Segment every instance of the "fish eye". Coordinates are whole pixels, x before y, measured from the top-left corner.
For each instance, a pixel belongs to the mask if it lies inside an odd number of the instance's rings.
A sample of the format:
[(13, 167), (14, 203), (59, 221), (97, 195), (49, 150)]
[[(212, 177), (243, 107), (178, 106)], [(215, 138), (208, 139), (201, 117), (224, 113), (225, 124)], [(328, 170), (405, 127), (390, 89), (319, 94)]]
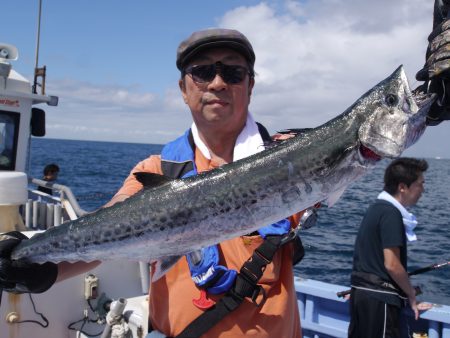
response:
[(394, 94), (388, 94), (387, 96), (386, 94), (385, 100), (386, 104), (391, 107), (397, 105), (399, 101), (398, 96)]

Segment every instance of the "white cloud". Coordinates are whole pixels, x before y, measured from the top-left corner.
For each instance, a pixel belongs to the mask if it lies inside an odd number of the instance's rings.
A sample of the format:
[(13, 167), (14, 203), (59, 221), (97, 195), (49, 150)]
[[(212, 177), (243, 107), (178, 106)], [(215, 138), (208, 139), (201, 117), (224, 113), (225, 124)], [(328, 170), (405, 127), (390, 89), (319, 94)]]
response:
[(88, 104), (100, 108), (106, 106), (110, 109), (115, 106), (119, 108), (141, 109), (147, 107), (151, 107), (157, 99), (157, 95), (140, 91), (137, 86), (131, 87), (122, 87), (118, 85), (97, 85), (87, 82), (81, 82), (69, 79), (52, 81), (47, 90), (58, 96), (69, 105)]
[[(408, 75), (411, 87), (415, 88), (418, 84), (414, 77), (416, 72), (423, 65), (427, 43), (426, 39), (431, 30), (432, 20), (432, 4), (421, 0), (403, 1), (298, 1), (289, 0), (285, 2), (285, 8), (278, 8), (271, 2), (252, 7), (239, 7), (225, 14), (220, 22), (221, 26), (234, 28), (244, 32), (252, 43), (256, 54), (256, 83), (251, 109), (260, 120), (272, 131), (283, 129), (289, 127), (308, 127), (320, 125), (343, 111), (365, 92), (394, 71), (402, 63)], [(423, 140), (430, 138), (432, 133), (427, 133)]]
[(137, 87), (106, 86), (94, 84), (89, 82), (79, 82), (72, 80), (64, 80), (60, 81), (53, 81), (47, 91), (60, 97), (58, 107), (46, 107), (47, 117), (47, 136), (53, 138), (97, 140), (149, 143), (162, 143), (174, 138), (187, 126), (185, 122), (189, 117), (177, 87), (173, 89), (168, 89), (163, 97), (152, 93), (139, 91)]
[[(256, 53), (256, 84), (250, 109), (271, 131), (292, 127), (309, 127), (321, 124), (345, 110), (361, 95), (396, 69), (398, 65), (403, 63), (413, 88), (418, 85), (413, 76), (423, 64), (428, 35), (431, 29), (432, 17), (432, 3), (421, 0), (404, 0), (400, 1), (382, 0), (374, 1), (314, 0), (300, 1), (288, 0), (283, 2), (275, 1), (263, 2), (254, 6), (242, 6), (225, 13), (218, 21), (219, 26), (238, 29), (246, 35), (252, 43)], [(61, 98), (61, 110), (68, 116), (73, 114), (86, 120), (81, 122), (74, 117), (67, 119), (66, 126), (79, 125), (103, 139), (133, 141), (152, 143), (164, 143), (178, 135), (190, 125), (190, 115), (182, 100), (176, 82), (159, 95), (142, 90), (139, 86), (99, 85), (62, 81), (54, 86)], [(57, 134), (57, 130), (82, 134), (82, 130), (64, 128), (63, 119), (56, 118), (56, 112), (52, 117), (56, 122), (48, 128)]]

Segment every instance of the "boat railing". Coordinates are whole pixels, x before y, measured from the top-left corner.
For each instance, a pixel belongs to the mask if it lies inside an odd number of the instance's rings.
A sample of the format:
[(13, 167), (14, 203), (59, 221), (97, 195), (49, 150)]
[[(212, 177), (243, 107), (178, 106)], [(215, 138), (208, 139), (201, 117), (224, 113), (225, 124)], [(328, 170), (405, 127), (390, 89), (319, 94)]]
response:
[[(296, 277), (295, 282), (297, 297), (301, 320), (303, 335), (304, 338), (324, 338), (337, 337), (346, 338), (348, 335), (348, 329), (350, 318), (350, 308), (348, 299), (338, 298), (337, 293), (349, 288), (345, 286)], [(421, 311), (419, 319), (415, 321), (413, 311), (408, 307), (404, 308), (401, 315), (401, 337), (450, 338), (450, 306), (438, 304), (433, 304), (432, 308), (425, 311)]]
[(75, 196), (69, 187), (61, 184), (53, 183), (39, 179), (33, 178), (29, 178), (29, 184), (48, 188), (53, 190), (53, 195), (28, 187), (28, 200), (22, 209), (22, 214), (25, 225), (28, 229), (45, 229), (53, 226), (57, 226), (68, 220), (73, 220), (88, 213), (87, 211), (81, 208)]
[(39, 179), (31, 178), (29, 182), (39, 186), (46, 187), (58, 191), (60, 194), (60, 201), (68, 200), (71, 206), (77, 217), (82, 216), (89, 213), (83, 209), (79, 206), (78, 202), (75, 196), (69, 187), (61, 184), (53, 183)]

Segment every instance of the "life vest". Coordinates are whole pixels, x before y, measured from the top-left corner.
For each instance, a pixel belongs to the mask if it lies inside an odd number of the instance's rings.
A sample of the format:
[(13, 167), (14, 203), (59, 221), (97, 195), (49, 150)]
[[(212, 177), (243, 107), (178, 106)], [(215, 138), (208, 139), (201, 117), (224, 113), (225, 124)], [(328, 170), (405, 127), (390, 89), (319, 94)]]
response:
[[(203, 289), (212, 294), (220, 294), (229, 290), (234, 283), (237, 273), (235, 270), (229, 269), (219, 264), (219, 254), (217, 245), (213, 245), (202, 249), (196, 252), (186, 255), (192, 278), (197, 287)], [(189, 129), (180, 137), (164, 146), (161, 153), (161, 167), (164, 175), (171, 178), (186, 178), (198, 174), (194, 158), (195, 146), (191, 130)], [(289, 219), (284, 219), (280, 221), (259, 229), (258, 233), (264, 238), (269, 235), (283, 235), (288, 233), (291, 227)], [(271, 142), (271, 138), (268, 132), (261, 124), (257, 123), (263, 141), (267, 142)]]

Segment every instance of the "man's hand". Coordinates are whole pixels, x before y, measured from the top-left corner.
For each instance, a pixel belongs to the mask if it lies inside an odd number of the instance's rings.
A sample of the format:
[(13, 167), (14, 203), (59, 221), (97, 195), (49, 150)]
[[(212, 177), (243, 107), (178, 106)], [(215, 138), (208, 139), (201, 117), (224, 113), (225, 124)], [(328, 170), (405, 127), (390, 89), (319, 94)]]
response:
[(426, 62), (424, 66), (416, 75), (416, 79), (420, 81), (427, 81), (439, 77), (449, 78), (448, 70), (450, 69), (450, 19), (445, 19), (430, 35), (426, 58)]
[(449, 77), (448, 71), (450, 68), (450, 19), (449, 15), (450, 7), (450, 0), (435, 0), (433, 23), (433, 30), (428, 38), (429, 43), (426, 54), (426, 62), (424, 66), (416, 75), (416, 79), (420, 81), (426, 81), (443, 76)]
[(13, 293), (41, 293), (49, 289), (56, 280), (58, 272), (57, 264), (48, 262), (43, 264), (29, 263), (18, 261), (12, 261), (10, 257), (13, 249), (23, 240), (29, 239), (19, 231), (8, 232), (0, 235), (0, 289)]
[(436, 93), (438, 98), (431, 108), (427, 120), (428, 125), (436, 125), (443, 121), (450, 119), (450, 19), (449, 15), (450, 9), (450, 0), (435, 0), (433, 26), (433, 30), (428, 38), (429, 43), (426, 54), (426, 62), (424, 66), (416, 75), (416, 79), (420, 81), (425, 81), (424, 85), (418, 88), (418, 91)]

